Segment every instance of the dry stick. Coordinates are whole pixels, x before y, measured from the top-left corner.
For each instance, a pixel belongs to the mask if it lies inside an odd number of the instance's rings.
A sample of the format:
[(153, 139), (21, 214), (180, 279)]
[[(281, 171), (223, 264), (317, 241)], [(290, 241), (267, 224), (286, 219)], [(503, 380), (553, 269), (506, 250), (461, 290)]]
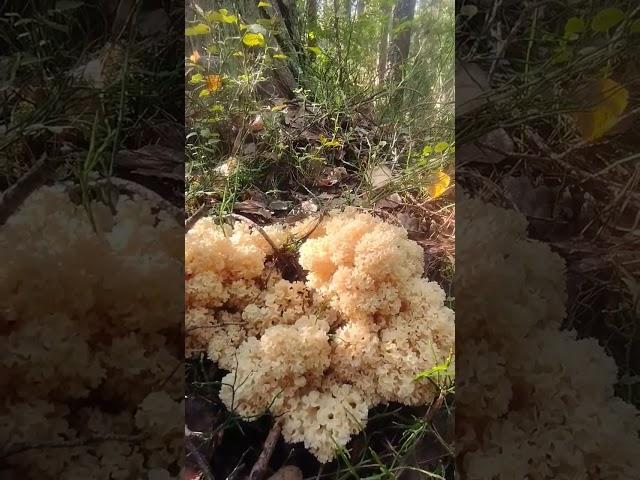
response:
[(244, 222), (248, 224), (257, 230), (263, 237), (271, 247), (273, 250), (274, 254), (278, 254), (280, 250), (269, 236), (264, 230), (263, 228), (256, 223), (250, 219), (241, 215), (232, 213), (228, 215), (228, 216)]
[[(13, 185), (4, 192), (0, 198), (0, 225), (3, 225), (31, 194), (45, 183), (53, 163), (56, 163), (43, 154), (37, 162)], [(48, 159), (51, 164), (46, 164)]]
[(280, 438), (281, 426), (276, 420), (271, 428), (264, 443), (262, 451), (258, 459), (252, 469), (249, 476), (249, 480), (262, 480), (266, 473), (268, 466), (270, 460), (278, 440)]
[(195, 224), (195, 223), (207, 213), (208, 209), (208, 205), (205, 203), (198, 208), (195, 213), (188, 218), (185, 222), (185, 233), (189, 231)]
[(190, 439), (186, 438), (185, 441), (186, 446), (192, 456), (193, 455), (202, 473), (207, 480), (215, 480), (206, 461), (202, 455), (197, 449), (193, 443)]

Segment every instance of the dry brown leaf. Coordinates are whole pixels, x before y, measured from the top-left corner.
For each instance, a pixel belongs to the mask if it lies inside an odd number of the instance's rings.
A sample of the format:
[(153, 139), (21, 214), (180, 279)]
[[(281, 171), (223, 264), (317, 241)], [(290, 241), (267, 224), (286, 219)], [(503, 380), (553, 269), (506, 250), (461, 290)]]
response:
[(391, 170), (387, 166), (383, 165), (379, 165), (372, 169), (369, 175), (371, 185), (374, 189), (378, 189), (383, 187), (389, 184), (393, 179), (393, 175)]
[(458, 61), (456, 64), (455, 78), (456, 76), (455, 95), (456, 106), (455, 113), (456, 117), (465, 115), (472, 112), (481, 106), (483, 103), (482, 95), (489, 89), (489, 81), (487, 73), (477, 64), (469, 63)]
[(270, 476), (268, 480), (302, 480), (303, 476), (302, 471), (297, 466), (290, 465), (280, 468), (274, 475)]

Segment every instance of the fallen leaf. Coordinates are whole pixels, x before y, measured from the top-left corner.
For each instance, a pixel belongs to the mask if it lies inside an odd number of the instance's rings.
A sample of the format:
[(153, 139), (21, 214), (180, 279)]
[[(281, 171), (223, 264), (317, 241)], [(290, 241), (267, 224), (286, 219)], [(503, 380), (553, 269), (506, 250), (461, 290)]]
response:
[(388, 167), (383, 165), (378, 166), (374, 167), (369, 176), (371, 185), (374, 189), (378, 189), (383, 187), (389, 184), (393, 179), (393, 175), (391, 171)]
[(198, 51), (196, 49), (189, 58), (192, 63), (199, 63), (201, 57)]
[(247, 200), (235, 203), (234, 207), (234, 211), (241, 213), (258, 216), (262, 217), (266, 219), (271, 219), (273, 215), (271, 211), (267, 207), (264, 203), (254, 200)]
[(208, 89), (212, 92), (218, 91), (222, 86), (222, 76), (220, 75), (207, 75), (206, 80), (207, 85)]
[(339, 183), (345, 179), (348, 175), (346, 168), (342, 167), (326, 167), (316, 181), (316, 185), (323, 187), (331, 187)]
[(226, 177), (230, 176), (233, 172), (237, 168), (238, 164), (236, 157), (229, 157), (226, 161), (219, 166), (214, 169), (218, 173)]
[(318, 205), (312, 201), (310, 200), (306, 200), (302, 202), (300, 206), (302, 211), (309, 213), (313, 213), (318, 211)]
[(591, 83), (579, 96), (581, 102), (586, 102), (594, 106), (587, 110), (579, 111), (574, 113), (574, 117), (578, 131), (584, 140), (588, 142), (596, 140), (602, 137), (614, 127), (619, 121), (628, 104), (629, 94), (628, 90), (610, 78)]
[(280, 468), (278, 471), (268, 478), (268, 480), (302, 480), (303, 476), (302, 471), (297, 466), (290, 465)]
[(450, 185), (451, 179), (449, 175), (442, 171), (438, 171), (434, 177), (431, 181), (425, 188), (425, 190), (429, 197), (434, 199), (440, 197), (447, 189)]
[(252, 121), (249, 126), (249, 128), (252, 132), (256, 132), (260, 131), (264, 129), (264, 123), (263, 119), (261, 115), (257, 115)]
[(292, 202), (288, 201), (276, 200), (274, 200), (269, 203), (268, 208), (272, 210), (274, 210), (285, 211), (290, 209), (292, 205)]
[(515, 148), (514, 142), (503, 128), (498, 128), (486, 134), (477, 141), (461, 145), (457, 150), (456, 159), (457, 166), (461, 166), (468, 163), (483, 163), (494, 164), (498, 163), (506, 158), (508, 154), (513, 153)]
[(489, 88), (489, 82), (488, 75), (479, 65), (471, 63), (464, 63), (460, 61), (456, 63), (455, 82), (455, 97), (456, 104), (455, 113), (456, 117), (468, 114), (479, 108), (484, 102), (482, 96)]

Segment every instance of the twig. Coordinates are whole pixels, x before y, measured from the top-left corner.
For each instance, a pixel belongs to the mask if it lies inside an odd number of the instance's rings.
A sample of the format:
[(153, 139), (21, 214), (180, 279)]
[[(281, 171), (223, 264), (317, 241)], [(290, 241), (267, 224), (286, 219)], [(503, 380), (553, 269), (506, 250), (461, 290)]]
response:
[(280, 437), (281, 429), (280, 423), (276, 421), (271, 428), (264, 443), (262, 451), (258, 459), (252, 469), (249, 476), (249, 480), (262, 480), (266, 473), (269, 463), (277, 442)]
[(273, 250), (274, 254), (278, 254), (280, 250), (269, 236), (264, 230), (264, 229), (252, 220), (248, 218), (238, 214), (231, 213), (228, 216), (244, 222), (248, 224), (257, 230), (263, 237), (271, 247)]
[(206, 214), (208, 207), (209, 206), (205, 203), (198, 208), (195, 213), (188, 218), (185, 222), (185, 233), (189, 231), (195, 224), (196, 222)]
[(53, 165), (56, 163), (45, 154), (43, 154), (37, 162), (19, 179), (0, 196), (0, 225), (3, 225), (31, 194), (45, 183)]
[(442, 392), (441, 392), (437, 398), (430, 406), (424, 418), (426, 423), (431, 424), (433, 419), (444, 403), (445, 397)]
[(193, 443), (189, 438), (185, 438), (185, 442), (187, 449), (191, 455), (195, 458), (196, 462), (202, 473), (207, 480), (215, 480), (208, 466), (206, 461), (202, 455), (197, 449)]

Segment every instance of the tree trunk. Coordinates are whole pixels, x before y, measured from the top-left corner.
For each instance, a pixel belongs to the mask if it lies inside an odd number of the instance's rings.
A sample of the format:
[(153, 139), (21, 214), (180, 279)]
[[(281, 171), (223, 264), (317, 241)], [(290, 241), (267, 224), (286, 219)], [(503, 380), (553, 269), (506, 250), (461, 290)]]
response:
[(410, 24), (403, 27), (401, 26), (407, 22), (412, 22), (414, 17), (416, 0), (397, 0), (393, 17), (393, 22), (394, 36), (389, 54), (394, 84), (399, 86), (392, 100), (393, 107), (401, 108), (403, 101), (404, 91), (401, 85), (402, 80), (404, 76), (404, 69), (406, 61), (409, 55), (412, 29)]
[(384, 84), (386, 77), (386, 73), (388, 66), (388, 45), (390, 28), (393, 18), (391, 14), (392, 10), (392, 7), (390, 3), (385, 3), (383, 6), (383, 21), (380, 38), (378, 56), (378, 85), (380, 86)]
[(307, 0), (306, 7), (306, 21), (308, 30), (313, 31), (317, 28), (318, 10), (318, 4), (317, 0)]
[[(259, 95), (264, 96), (276, 96), (290, 99), (294, 97), (294, 91), (298, 85), (298, 77), (305, 59), (302, 44), (302, 37), (295, 0), (271, 0), (271, 9), (257, 8), (257, 2), (250, 0), (244, 0), (236, 3), (242, 17), (251, 23), (260, 18), (278, 20), (281, 26), (274, 36), (277, 45), (288, 58), (287, 62), (272, 71), (272, 77), (259, 85)], [(270, 10), (276, 14), (270, 15)]]
[(356, 12), (357, 18), (362, 18), (360, 17), (364, 14), (365, 8), (366, 5), (364, 0), (358, 0), (356, 6)]

